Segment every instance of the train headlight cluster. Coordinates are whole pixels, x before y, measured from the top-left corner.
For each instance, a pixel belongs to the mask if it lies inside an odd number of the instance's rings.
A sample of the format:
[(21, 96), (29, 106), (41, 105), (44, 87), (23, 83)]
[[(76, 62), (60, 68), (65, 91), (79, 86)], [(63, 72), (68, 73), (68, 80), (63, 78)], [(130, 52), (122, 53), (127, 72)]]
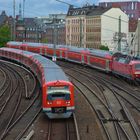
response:
[(49, 102), (46, 104), (50, 105), (53, 103), (51, 102)]
[(67, 103), (69, 106), (70, 102), (71, 101), (66, 101), (66, 105)]

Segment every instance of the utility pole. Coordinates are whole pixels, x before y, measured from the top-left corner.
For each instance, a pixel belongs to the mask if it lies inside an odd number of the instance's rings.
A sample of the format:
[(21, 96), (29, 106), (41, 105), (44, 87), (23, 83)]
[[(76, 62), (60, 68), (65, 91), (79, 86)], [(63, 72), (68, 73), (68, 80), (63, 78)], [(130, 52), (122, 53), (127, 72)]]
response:
[(16, 25), (15, 20), (16, 20), (15, 17), (15, 0), (13, 0), (13, 39), (15, 42), (16, 29), (15, 25), (16, 27), (15, 23)]
[(138, 51), (137, 56), (140, 56), (140, 28), (139, 30), (140, 26), (140, 20), (138, 20), (138, 25), (137, 23), (138, 29)]
[(10, 22), (11, 34), (11, 40), (13, 40), (13, 21), (11, 17)]
[(118, 51), (121, 52), (121, 16), (119, 16), (119, 21), (118, 26), (119, 24), (118, 29)]
[(54, 27), (53, 25), (54, 29), (53, 33), (53, 37), (54, 41), (53, 39), (54, 47), (54, 53), (52, 59), (54, 61), (56, 61), (56, 50), (57, 36), (57, 26), (56, 28), (57, 24), (57, 15), (53, 15), (53, 21)]
[(82, 46), (82, 19), (80, 17), (80, 49)]

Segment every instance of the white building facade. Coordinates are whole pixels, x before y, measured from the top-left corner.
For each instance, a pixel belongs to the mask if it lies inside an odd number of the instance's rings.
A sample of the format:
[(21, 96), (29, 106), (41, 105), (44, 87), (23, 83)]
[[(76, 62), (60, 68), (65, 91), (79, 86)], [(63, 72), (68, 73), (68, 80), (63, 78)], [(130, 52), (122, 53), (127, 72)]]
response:
[(130, 53), (131, 55), (137, 57), (135, 56), (139, 56), (140, 58), (140, 18), (138, 21), (137, 28), (135, 34), (135, 35), (132, 40), (131, 43), (130, 48), (131, 46)]
[[(118, 8), (112, 8), (110, 9), (101, 15), (101, 44), (109, 47), (109, 49), (113, 51), (113, 50), (118, 48), (118, 41), (119, 27), (120, 25), (121, 37), (121, 50), (125, 48), (128, 41), (128, 37), (129, 27), (128, 29), (129, 23), (129, 19), (127, 15), (121, 10)], [(120, 23), (119, 20), (119, 16), (120, 18)]]

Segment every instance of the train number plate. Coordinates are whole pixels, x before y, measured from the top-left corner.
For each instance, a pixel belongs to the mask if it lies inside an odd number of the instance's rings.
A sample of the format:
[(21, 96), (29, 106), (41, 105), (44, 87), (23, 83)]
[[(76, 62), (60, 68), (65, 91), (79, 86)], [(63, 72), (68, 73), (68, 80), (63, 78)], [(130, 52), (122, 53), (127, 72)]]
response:
[(56, 108), (52, 108), (52, 113), (65, 113), (66, 112), (66, 108), (64, 107), (58, 107)]

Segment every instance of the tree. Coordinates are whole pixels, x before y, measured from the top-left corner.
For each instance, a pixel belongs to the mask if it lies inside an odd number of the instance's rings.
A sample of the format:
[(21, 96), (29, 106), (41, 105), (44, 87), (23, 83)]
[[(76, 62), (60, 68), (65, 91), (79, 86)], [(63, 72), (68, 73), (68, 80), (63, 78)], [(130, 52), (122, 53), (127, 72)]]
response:
[(99, 49), (104, 50), (110, 51), (109, 50), (108, 46), (102, 45), (99, 47)]
[(44, 38), (40, 41), (43, 43), (48, 43), (48, 39), (46, 38)]
[(8, 25), (4, 25), (0, 27), (0, 47), (2, 47), (6, 46), (6, 44), (9, 40), (10, 42), (10, 35), (11, 35), (10, 31), (10, 27)]

